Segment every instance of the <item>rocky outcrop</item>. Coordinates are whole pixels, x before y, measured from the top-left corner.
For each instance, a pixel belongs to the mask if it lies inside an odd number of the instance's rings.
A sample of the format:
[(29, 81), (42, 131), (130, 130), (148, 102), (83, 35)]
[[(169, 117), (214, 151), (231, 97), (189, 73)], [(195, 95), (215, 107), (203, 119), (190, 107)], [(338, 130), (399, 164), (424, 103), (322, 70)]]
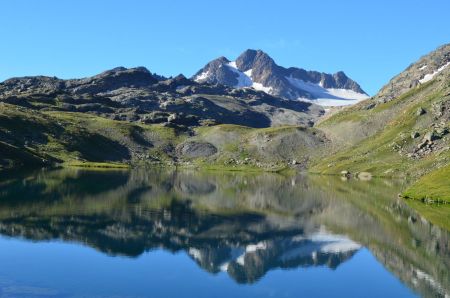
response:
[(191, 158), (208, 157), (217, 153), (217, 148), (213, 145), (209, 143), (206, 143), (191, 141), (183, 143), (176, 147), (176, 149), (179, 155), (185, 158)]

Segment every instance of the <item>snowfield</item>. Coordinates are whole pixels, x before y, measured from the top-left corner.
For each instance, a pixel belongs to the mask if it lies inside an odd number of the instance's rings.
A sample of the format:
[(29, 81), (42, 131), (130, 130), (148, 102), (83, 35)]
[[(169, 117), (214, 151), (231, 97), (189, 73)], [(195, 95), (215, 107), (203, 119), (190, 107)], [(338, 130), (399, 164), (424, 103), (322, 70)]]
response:
[(196, 76), (194, 80), (197, 82), (201, 82), (205, 80), (209, 77), (210, 74), (209, 71), (208, 71), (201, 73), (202, 74)]
[(449, 62), (444, 65), (436, 70), (435, 72), (428, 74), (425, 75), (419, 82), (423, 84), (431, 80), (438, 74), (441, 72), (450, 65), (450, 62)]
[(237, 68), (236, 63), (237, 62), (233, 61), (229, 63), (228, 62), (228, 67), (235, 73), (239, 76), (237, 77), (238, 83), (233, 87), (235, 88), (239, 88), (248, 87), (252, 86), (253, 82), (251, 78)]
[(302, 101), (311, 102), (323, 106), (331, 107), (334, 106), (342, 106), (355, 104), (361, 101), (369, 98), (369, 96), (365, 94), (359, 93), (352, 90), (344, 89), (327, 88), (323, 88), (320, 83), (316, 84), (291, 77), (285, 77), (291, 84), (299, 89), (304, 90), (313, 95), (317, 99), (298, 98)]

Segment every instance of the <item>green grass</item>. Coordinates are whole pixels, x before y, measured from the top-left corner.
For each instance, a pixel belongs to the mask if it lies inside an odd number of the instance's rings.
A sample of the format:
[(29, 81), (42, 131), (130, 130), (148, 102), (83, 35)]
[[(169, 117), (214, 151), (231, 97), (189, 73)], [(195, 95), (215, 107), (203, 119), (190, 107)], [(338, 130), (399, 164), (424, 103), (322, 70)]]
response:
[(430, 200), (438, 202), (445, 202), (450, 203), (450, 165), (441, 169), (433, 171), (429, 174), (421, 178), (415, 183), (405, 191), (403, 195), (408, 198), (419, 200)]
[(164, 148), (176, 145), (186, 138), (186, 134), (178, 133), (175, 129), (161, 125), (149, 125), (113, 120), (86, 113), (51, 111), (38, 111), (9, 104), (1, 103), (0, 110), (0, 142), (3, 141), (5, 145), (0, 148), (3, 153), (0, 168), (13, 167), (23, 164), (35, 164), (34, 160), (48, 159), (69, 165), (109, 167), (135, 162), (136, 151), (140, 156), (150, 155), (152, 160), (165, 161), (171, 159)]
[(123, 163), (101, 162), (97, 162), (77, 161), (70, 161), (62, 164), (65, 167), (86, 168), (90, 168), (109, 169), (129, 169), (131, 165)]
[(203, 170), (213, 171), (217, 171), (224, 172), (222, 171), (233, 172), (272, 172), (277, 173), (286, 170), (286, 166), (282, 165), (278, 165), (271, 167), (259, 167), (252, 165), (226, 165), (219, 163), (209, 163), (202, 161), (196, 161), (195, 165)]
[[(432, 104), (443, 97), (442, 92), (434, 92), (417, 102), (412, 100), (402, 112), (397, 114), (391, 121), (387, 123), (383, 129), (349, 148), (328, 156), (317, 160), (311, 170), (313, 173), (332, 174), (337, 174), (344, 170), (348, 170), (352, 172), (359, 172), (364, 171), (372, 173), (375, 176), (392, 176), (403, 177), (411, 175), (414, 176), (419, 176), (427, 172), (428, 168), (433, 169), (437, 164), (444, 165), (450, 161), (448, 154), (441, 154), (435, 153), (425, 158), (418, 160), (414, 160), (405, 156), (401, 156), (397, 151), (392, 148), (395, 143), (405, 147), (410, 146), (414, 140), (411, 139), (409, 135), (415, 128), (420, 119), (417, 117), (429, 117), (427, 116), (417, 116), (416, 112), (419, 107), (424, 107), (429, 110)], [(406, 101), (412, 93), (410, 92), (405, 95), (383, 105), (392, 106), (397, 100)], [(374, 108), (367, 117), (377, 117), (377, 112)]]
[[(7, 145), (19, 152), (24, 152), (31, 156), (41, 157), (46, 156), (51, 157), (66, 167), (113, 168), (121, 168), (126, 167), (130, 164), (143, 164), (147, 162), (174, 163), (172, 154), (175, 147), (189, 138), (188, 134), (170, 127), (157, 124), (150, 125), (109, 119), (86, 113), (51, 111), (42, 112), (3, 103), (0, 112), (0, 136), (5, 135), (19, 146)], [(213, 143), (219, 149), (219, 153), (208, 159), (200, 158), (192, 161), (195, 166), (235, 171), (274, 171), (284, 167), (286, 164), (261, 155), (257, 148), (257, 144), (250, 144), (251, 140), (258, 136), (275, 137), (291, 133), (297, 130), (306, 128), (292, 127), (282, 127), (258, 129), (237, 125), (219, 125), (210, 127), (200, 127), (195, 129), (196, 135), (189, 139)], [(243, 161), (247, 158), (251, 158), (253, 164), (245, 164), (223, 165), (231, 159)], [(3, 164), (10, 165), (10, 161), (5, 159)]]

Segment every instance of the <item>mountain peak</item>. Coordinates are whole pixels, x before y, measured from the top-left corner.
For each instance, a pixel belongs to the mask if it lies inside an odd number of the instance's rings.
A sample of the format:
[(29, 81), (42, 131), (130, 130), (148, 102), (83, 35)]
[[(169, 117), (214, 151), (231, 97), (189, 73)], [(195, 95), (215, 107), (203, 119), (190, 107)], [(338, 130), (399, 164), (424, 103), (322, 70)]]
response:
[(236, 88), (250, 87), (277, 96), (292, 100), (304, 100), (314, 102), (315, 99), (320, 99), (324, 105), (338, 105), (353, 104), (360, 100), (368, 98), (366, 94), (356, 82), (352, 80), (342, 71), (333, 74), (329, 74), (312, 71), (307, 71), (303, 69), (295, 67), (285, 68), (278, 65), (275, 62), (268, 54), (261, 50), (247, 49), (235, 59), (237, 60), (230, 62), (226, 57), (220, 57), (208, 63), (207, 65), (194, 75), (193, 79), (201, 83), (205, 82), (224, 85)]
[(273, 59), (266, 53), (261, 50), (258, 50), (248, 49), (242, 53), (236, 60), (236, 64), (239, 69), (243, 71), (246, 71), (250, 69), (253, 69), (255, 65), (271, 67), (275, 65), (275, 63)]
[(138, 67), (130, 68), (126, 68), (122, 66), (121, 66), (108, 70), (107, 70), (99, 74), (92, 77), (93, 78), (103, 78), (113, 76), (129, 75), (142, 74), (149, 76), (151, 76), (151, 72), (146, 68), (142, 66)]

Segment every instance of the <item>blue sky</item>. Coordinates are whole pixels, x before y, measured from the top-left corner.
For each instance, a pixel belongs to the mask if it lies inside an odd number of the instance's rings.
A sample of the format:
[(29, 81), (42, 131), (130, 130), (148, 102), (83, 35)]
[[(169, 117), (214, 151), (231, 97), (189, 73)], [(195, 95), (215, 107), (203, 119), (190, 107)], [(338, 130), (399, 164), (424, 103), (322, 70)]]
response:
[(393, 76), (423, 55), (442, 44), (450, 42), (450, 0), (374, 0), (370, 1), (354, 0), (323, 0), (319, 1), (283, 0), (272, 1), (262, 0), (200, 0), (196, 1), (180, 0), (150, 1), (140, 0), (0, 0), (0, 82), (10, 77), (41, 74), (66, 78), (89, 76), (117, 66), (144, 66), (154, 72), (168, 76), (183, 73), (189, 77), (210, 60), (223, 55), (232, 60), (247, 48), (262, 49), (272, 56), (278, 64), (328, 72), (344, 71), (372, 95)]

